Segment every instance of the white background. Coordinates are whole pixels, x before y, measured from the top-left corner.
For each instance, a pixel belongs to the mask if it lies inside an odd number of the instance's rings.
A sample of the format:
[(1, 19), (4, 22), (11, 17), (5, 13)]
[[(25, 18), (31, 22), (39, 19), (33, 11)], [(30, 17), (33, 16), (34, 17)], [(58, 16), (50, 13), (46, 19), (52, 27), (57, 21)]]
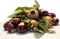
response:
[[(18, 6), (33, 6), (34, 3), (35, 3), (34, 0), (0, 0), (0, 23), (7, 21), (8, 20), (7, 17), (9, 14), (13, 13), (14, 11)], [(0, 36), (0, 39), (8, 39), (8, 38), (10, 39), (17, 39), (17, 38), (20, 39), (21, 38), (22, 39), (25, 38), (25, 39), (29, 39), (30, 38), (30, 39), (44, 39), (45, 38), (45, 39), (60, 39), (60, 37), (59, 37), (60, 35), (59, 35), (59, 32), (60, 32), (59, 28), (60, 28), (59, 26), (54, 28), (56, 30), (57, 29), (58, 31), (56, 31), (58, 33), (55, 35), (55, 34), (52, 34), (50, 35), (50, 34), (48, 34), (46, 35), (46, 34), (45, 35), (39, 38), (39, 37), (36, 38), (33, 36), (33, 33), (32, 34), (30, 32), (29, 35), (30, 37), (29, 38), (27, 34), (23, 36), (23, 35), (22, 36), (21, 35), (18, 35), (17, 36), (15, 34), (6, 35), (6, 33), (4, 34), (3, 33), (0, 33), (1, 34)], [(60, 19), (60, 0), (37, 0), (39, 2), (40, 5), (40, 8), (45, 9), (45, 10), (48, 10), (49, 12), (52, 12), (56, 14), (56, 18), (59, 18)], [(15, 36), (15, 37), (12, 37), (12, 36)], [(37, 35), (40, 36), (40, 35)], [(23, 37), (26, 36), (26, 37)], [(1, 30), (3, 32), (2, 30)], [(1, 36), (1, 35), (3, 35)], [(11, 36), (11, 35), (13, 35)], [(7, 36), (5, 37), (5, 36)], [(1, 29), (1, 28), (0, 28)], [(5, 35), (5, 36), (4, 35)], [(32, 36), (31, 36), (32, 35)], [(21, 37), (20, 36), (21, 36)], [(10, 38), (9, 38), (10, 37)], [(20, 37), (20, 38), (19, 37)]]

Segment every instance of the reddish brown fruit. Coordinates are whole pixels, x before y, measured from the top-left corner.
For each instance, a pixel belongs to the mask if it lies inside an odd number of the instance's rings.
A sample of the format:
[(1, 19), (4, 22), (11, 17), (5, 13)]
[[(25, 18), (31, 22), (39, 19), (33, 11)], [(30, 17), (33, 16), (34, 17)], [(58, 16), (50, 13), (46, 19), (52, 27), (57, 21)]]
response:
[(48, 15), (48, 11), (41, 9), (39, 10), (38, 11), (39, 15), (46, 16)]
[(53, 18), (57, 16), (53, 13), (49, 13), (48, 16), (51, 16), (49, 17)]
[(15, 25), (21, 22), (20, 18), (13, 18), (12, 21), (13, 24)]
[(7, 27), (9, 23), (9, 21), (5, 23), (3, 27), (4, 27), (5, 30), (7, 30)]
[(19, 18), (13, 18), (11, 23), (14, 24), (15, 29), (17, 26), (21, 21), (21, 19)]
[(14, 25), (11, 23), (9, 23), (7, 29), (8, 32), (10, 33), (15, 32)]
[(17, 31), (19, 32), (23, 32), (22, 33), (27, 31), (27, 24), (26, 26), (24, 22), (21, 22), (17, 27)]
[(58, 25), (59, 21), (59, 19), (54, 19), (52, 20), (53, 24), (51, 25)]

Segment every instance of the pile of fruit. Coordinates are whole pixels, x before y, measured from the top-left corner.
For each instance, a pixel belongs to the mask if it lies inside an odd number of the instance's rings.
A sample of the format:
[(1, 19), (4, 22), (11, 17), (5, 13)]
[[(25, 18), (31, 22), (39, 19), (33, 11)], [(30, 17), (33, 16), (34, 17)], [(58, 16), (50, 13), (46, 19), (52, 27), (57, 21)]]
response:
[(33, 0), (37, 3), (34, 5), (32, 6), (34, 7), (18, 7), (13, 14), (8, 16), (10, 18), (12, 18), (7, 22), (5, 23), (3, 27), (4, 27), (4, 29), (10, 33), (16, 32), (23, 33), (27, 31), (31, 31), (35, 32), (40, 33), (42, 34), (47, 32), (48, 33), (53, 33), (55, 31), (51, 30), (48, 30), (49, 28), (53, 26), (58, 25), (59, 21), (59, 19), (55, 17), (57, 16), (53, 13), (48, 12), (47, 10), (39, 9), (40, 6), (36, 0)]

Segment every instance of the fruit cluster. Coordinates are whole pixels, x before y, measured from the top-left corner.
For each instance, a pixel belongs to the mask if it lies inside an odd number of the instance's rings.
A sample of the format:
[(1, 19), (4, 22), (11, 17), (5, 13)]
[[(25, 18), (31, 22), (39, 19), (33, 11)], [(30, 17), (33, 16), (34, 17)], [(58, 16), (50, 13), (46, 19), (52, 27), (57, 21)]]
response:
[(34, 0), (36, 4), (34, 5), (32, 6), (34, 7), (18, 7), (12, 15), (9, 15), (9, 18), (12, 18), (7, 22), (5, 23), (3, 27), (4, 27), (4, 29), (10, 33), (16, 32), (16, 31), (20, 33), (23, 33), (29, 30), (29, 31), (33, 31), (41, 34), (48, 32), (49, 33), (53, 33), (54, 31), (53, 30), (49, 30), (50, 27), (53, 26), (58, 25), (59, 21), (59, 19), (55, 17), (57, 16), (53, 13), (48, 12), (47, 10), (39, 9), (40, 5), (39, 4), (36, 0)]
[[(29, 29), (30, 30), (28, 26), (28, 23), (22, 22), (20, 18), (13, 18), (12, 20), (5, 23), (4, 25), (4, 29), (9, 32), (16, 32), (14, 31), (21, 32), (25, 32)], [(49, 13), (48, 11), (41, 9), (39, 11), (38, 9), (39, 16), (44, 16), (48, 18), (50, 17), (51, 18), (50, 21), (52, 18), (52, 22), (54, 22), (50, 25), (48, 26), (51, 27), (53, 25), (57, 25), (59, 21), (59, 19), (55, 18), (57, 16), (53, 13)], [(29, 22), (35, 26), (39, 25), (37, 24), (39, 23), (35, 20), (31, 20), (31, 22)], [(35, 12), (36, 11), (32, 11), (31, 14), (34, 14)], [(34, 17), (30, 17), (33, 18), (34, 18)], [(36, 18), (37, 17), (35, 17), (35, 18)]]

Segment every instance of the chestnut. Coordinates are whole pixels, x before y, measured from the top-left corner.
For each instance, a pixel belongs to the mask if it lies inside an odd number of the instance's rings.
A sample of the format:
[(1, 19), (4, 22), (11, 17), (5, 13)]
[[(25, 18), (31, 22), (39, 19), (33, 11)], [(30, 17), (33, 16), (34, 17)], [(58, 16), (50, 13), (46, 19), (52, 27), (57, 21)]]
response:
[(14, 24), (15, 29), (17, 26), (21, 21), (21, 19), (19, 18), (13, 18), (11, 23)]
[(5, 23), (4, 26), (3, 26), (6, 31), (7, 31), (7, 27), (9, 23), (9, 21)]
[(17, 29), (18, 32), (23, 33), (27, 31), (27, 25), (23, 22), (22, 22), (18, 24)]
[(13, 18), (12, 21), (12, 23), (16, 25), (17, 24), (21, 22), (20, 18)]
[(11, 33), (15, 32), (14, 25), (10, 22), (7, 27), (7, 31), (10, 33)]
[(48, 15), (48, 11), (41, 9), (39, 10), (38, 11), (39, 15), (42, 16), (40, 15), (44, 16), (47, 16)]
[(51, 16), (49, 17), (53, 18), (57, 16), (53, 13), (49, 13), (48, 16)]
[(53, 24), (51, 25), (58, 25), (59, 21), (59, 19), (57, 18), (55, 18), (52, 20)]

